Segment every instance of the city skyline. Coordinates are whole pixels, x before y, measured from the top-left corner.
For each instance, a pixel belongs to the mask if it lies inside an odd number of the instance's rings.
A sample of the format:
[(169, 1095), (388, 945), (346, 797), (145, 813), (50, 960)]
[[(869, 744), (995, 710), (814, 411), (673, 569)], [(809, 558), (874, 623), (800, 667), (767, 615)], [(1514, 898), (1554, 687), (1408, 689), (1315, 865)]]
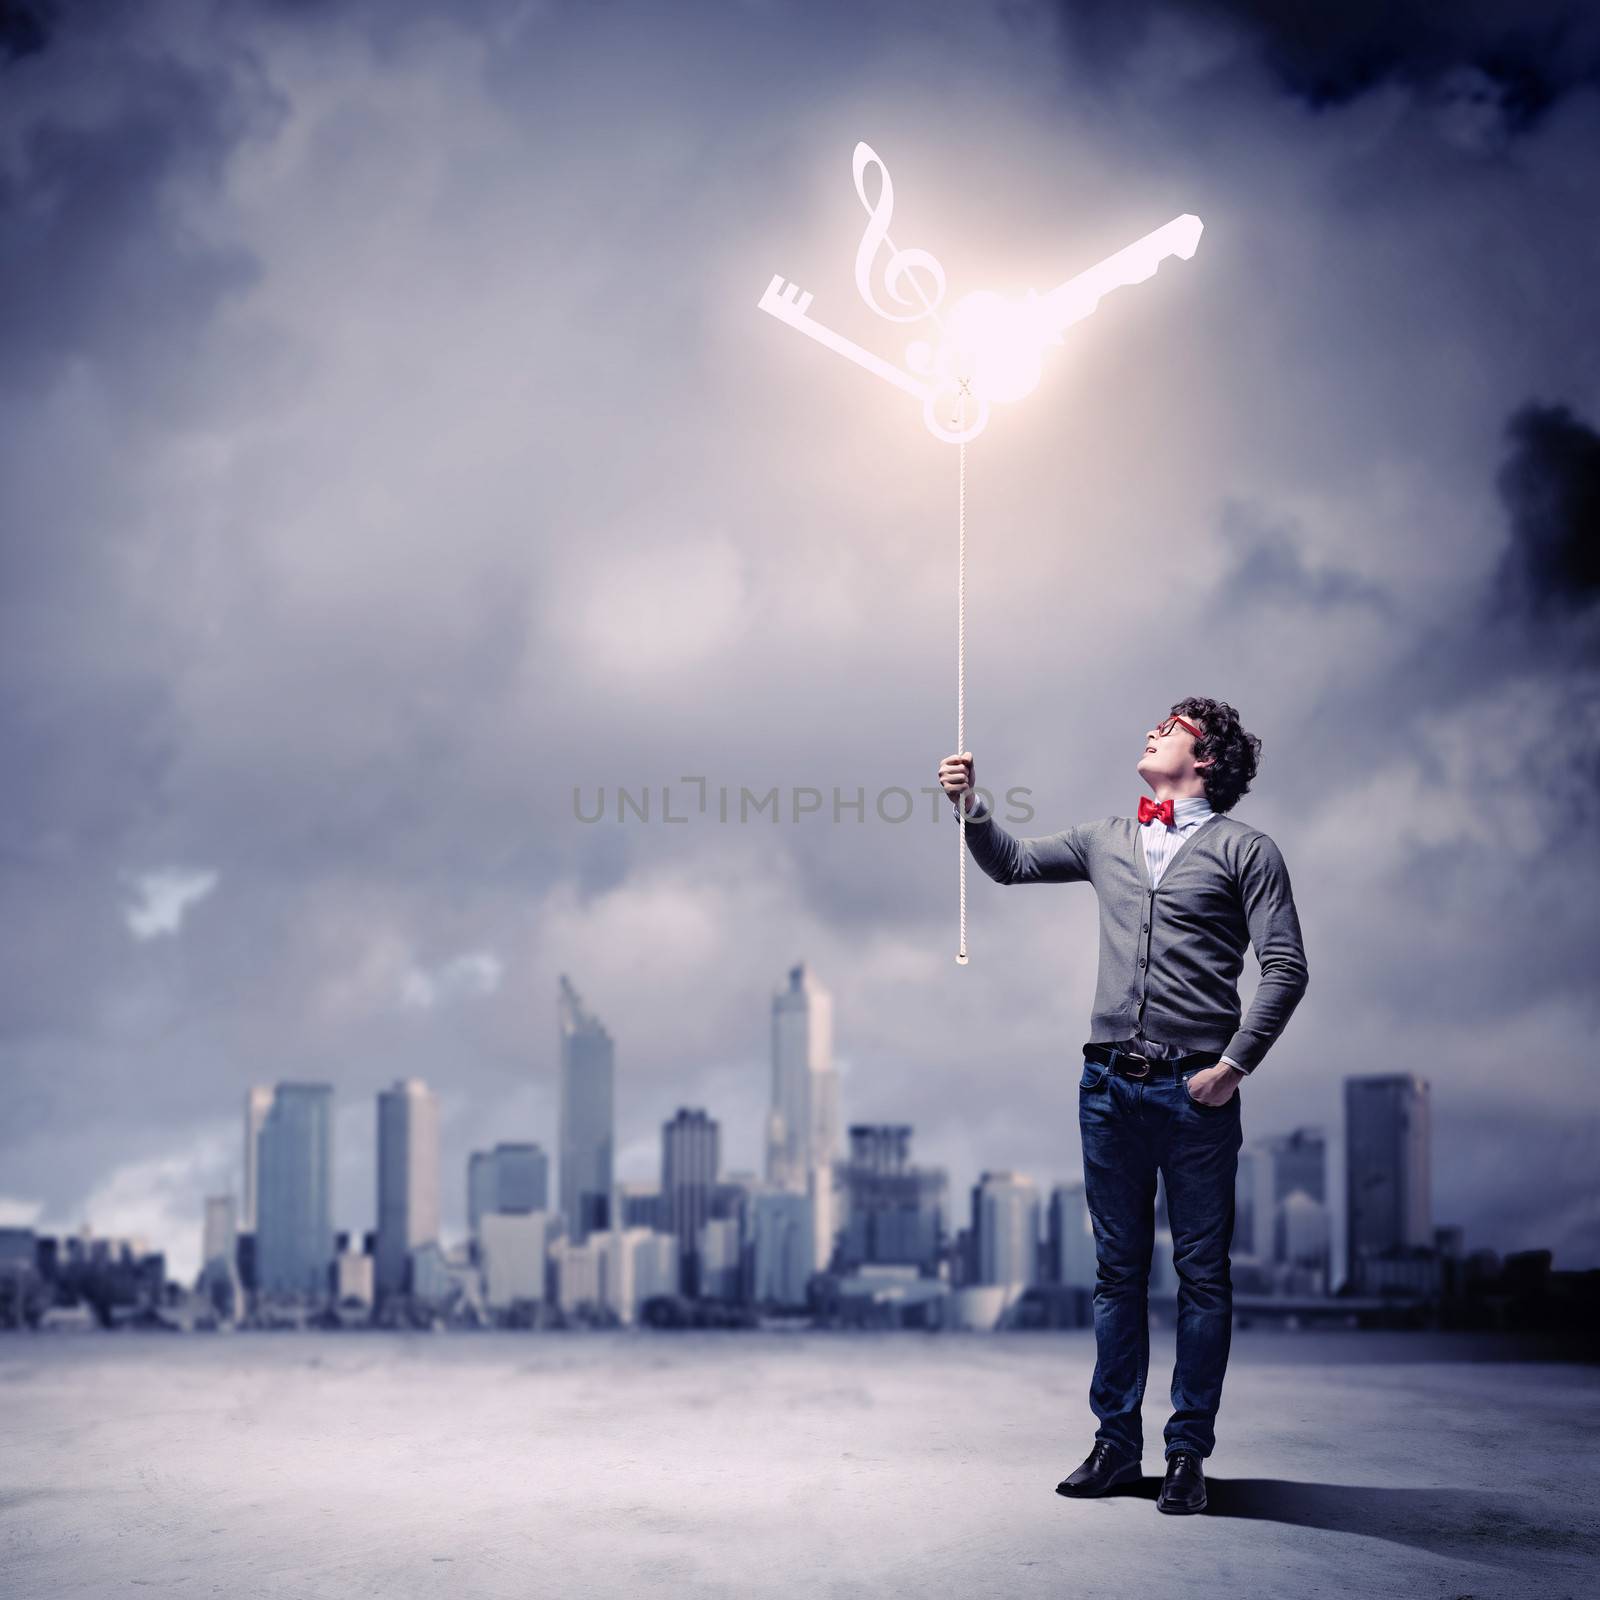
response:
[[(250, 1232), (242, 1223), (253, 1173), (251, 1134), (270, 1127), (279, 1096), (298, 1119), (300, 1149), (278, 1144), (280, 1187), (286, 1171), (320, 1175), (292, 1205), (300, 1262), (293, 1269), (306, 1281), (307, 1237), (338, 1233), (375, 1239), (375, 1288), (379, 1299), (404, 1279), (404, 1252), (385, 1266), (385, 1185), (394, 1192), (394, 1225), (407, 1242), (472, 1243), (475, 1207), (484, 1212), (534, 1212), (562, 1219), (578, 1187), (552, 1195), (550, 1148), (542, 1138), (500, 1139), (491, 1149), (469, 1151), (457, 1177), (441, 1152), (439, 1097), (433, 1086), (413, 1077), (376, 1092), (377, 1124), (370, 1131), (380, 1180), (370, 1228), (349, 1226), (325, 1209), (342, 1158), (331, 1137), (338, 1102), (332, 1084), (251, 1085), (244, 1094), (244, 1148), (235, 1185), (205, 1197), (197, 1237)], [(1344, 1079), (1342, 1104), (1372, 1131), (1352, 1157), (1346, 1130), (1300, 1124), (1277, 1132), (1250, 1132), (1241, 1155), (1235, 1253), (1271, 1261), (1287, 1255), (1281, 1203), (1296, 1191), (1316, 1204), (1315, 1228), (1328, 1292), (1345, 1276), (1360, 1207), (1345, 1187), (1352, 1160), (1377, 1175), (1383, 1204), (1367, 1199), (1372, 1247), (1434, 1245), (1428, 1084), (1412, 1074), (1363, 1074)], [(761, 1128), (769, 1175), (762, 1187), (798, 1191), (817, 1271), (827, 1266), (827, 1241), (846, 1226), (852, 1171), (860, 1160), (881, 1172), (905, 1169), (911, 1124), (899, 1125), (899, 1144), (859, 1143), (869, 1132), (877, 1142), (896, 1130), (850, 1117), (851, 1149), (834, 1148), (834, 1183), (799, 1180), (781, 1162), (773, 1178), (773, 1106), (794, 1093), (785, 1076), (797, 1066), (830, 1085), (819, 1120), (803, 1095), (816, 1160), (842, 1113), (832, 1061), (833, 1009), (829, 994), (802, 960), (772, 994), (767, 1116)], [(667, 1205), (673, 1159), (692, 1161), (700, 1185), (758, 1167), (728, 1161), (716, 1108), (680, 1106), (659, 1124), (654, 1171), (614, 1181), (606, 1198), (623, 1226), (629, 1192)], [(1058, 1195), (1082, 1189), (1081, 1172), (1039, 1174), (997, 1166), (983, 1168), (971, 1186), (972, 1221), (1015, 1230), (983, 1195), (1026, 1192), (1037, 1247), (1055, 1250)], [(563, 1063), (578, 1063), (563, 1047), (576, 1033), (590, 1039), (591, 1058), (614, 1074), (616, 1042), (564, 973), (557, 977)], [(145, 1241), (168, 1256), (172, 1278), (192, 1280), (207, 1258), (202, 1245), (189, 1272), (181, 1239)], [(710, 1218), (703, 1194), (691, 1219), (661, 1229), (679, 1234), (679, 1250), (693, 1256), (698, 1229)], [(1016, 1249), (980, 1235), (972, 1245), (975, 1265)], [(465, 1228), (446, 1229), (441, 1222), (458, 1187), (464, 1198)], [(967, 1225), (966, 1215), (950, 1213), (948, 1196), (941, 1203), (947, 1244)], [(1421, 1114), (1363, 1112), (1361, 1107), (1419, 1103)], [(408, 1193), (421, 1182), (421, 1222), (409, 1222)], [(385, 1142), (394, 1146), (394, 1163), (385, 1168)], [(1158, 1227), (1163, 1219), (1162, 1186), (1158, 1178)], [(813, 1031), (805, 1020), (814, 1010), (821, 1024)], [(941, 1194), (947, 1175), (935, 1167)]]
[[(815, 1138), (841, 1113), (831, 1087), (808, 1110), (804, 1181), (783, 1154), (781, 1107), (796, 1102), (792, 1071), (831, 1080), (832, 1002), (802, 962), (774, 993), (766, 1146), (770, 1175), (726, 1169), (719, 1122), (705, 1108), (681, 1106), (661, 1126), (657, 1180), (586, 1189), (611, 1128), (590, 1121), (581, 1143), (563, 1118), (563, 1147), (575, 1149), (578, 1178), (550, 1208), (548, 1157), (538, 1140), (508, 1139), (471, 1154), (461, 1175), (473, 1228), (466, 1245), (448, 1243), (440, 1227), (440, 1117), (435, 1093), (419, 1078), (400, 1079), (376, 1096), (377, 1226), (365, 1235), (336, 1228), (328, 1209), (337, 1157), (331, 1141), (333, 1085), (290, 1080), (246, 1091), (240, 1190), (257, 1189), (257, 1231), (240, 1230), (238, 1194), (205, 1198), (202, 1267), (191, 1293), (145, 1240), (44, 1236), (0, 1225), (0, 1277), (10, 1316), (58, 1281), (68, 1295), (88, 1293), (103, 1316), (244, 1319), (245, 1325), (303, 1325), (304, 1315), (399, 1328), (442, 1315), (453, 1326), (541, 1327), (661, 1315), (646, 1306), (679, 1296), (746, 1317), (764, 1307), (831, 1321), (843, 1315), (881, 1326), (1084, 1326), (1096, 1282), (1094, 1236), (1082, 1181), (1045, 1184), (1017, 1169), (986, 1169), (972, 1187), (965, 1218), (948, 1210), (946, 1173), (912, 1162), (912, 1125), (850, 1122), (846, 1154)], [(1232, 1258), (1244, 1314), (1369, 1316), (1409, 1305), (1447, 1316), (1484, 1315), (1485, 1295), (1537, 1300), (1548, 1252), (1501, 1258), (1432, 1214), (1432, 1085), (1415, 1074), (1361, 1074), (1344, 1078), (1345, 1128), (1301, 1125), (1246, 1142), (1239, 1166)], [(607, 1087), (600, 1101), (580, 1092), (577, 1103), (608, 1106), (615, 1055), (609, 1032), (560, 975), (562, 1071), (599, 1065)], [(1155, 1304), (1177, 1290), (1162, 1178), (1157, 1175), (1151, 1293)], [(49, 1324), (82, 1314), (56, 1305)], [(576, 1032), (590, 1042), (577, 1054), (566, 1048)], [(1584, 1292), (1569, 1272), (1560, 1293)]]
[[(859, 1220), (851, 1206), (856, 1173), (866, 1177), (868, 1197), (908, 1181), (916, 1211), (931, 1202), (944, 1228), (904, 1259), (936, 1260), (926, 1246), (947, 1245), (963, 1226), (948, 1213), (943, 1172), (928, 1174), (908, 1163), (912, 1127), (850, 1124), (850, 1151), (842, 1154), (832, 1133), (840, 1118), (837, 1078), (832, 1065), (832, 1002), (827, 992), (802, 961), (772, 997), (771, 1104), (765, 1127), (768, 1189), (804, 1193), (815, 1271), (827, 1268), (836, 1237), (847, 1259), (885, 1259), (877, 1249), (860, 1250)], [(1239, 1182), (1241, 1223), (1235, 1239), (1242, 1253), (1277, 1261), (1288, 1256), (1278, 1204), (1291, 1197), (1316, 1203), (1324, 1293), (1345, 1274), (1345, 1258), (1331, 1225), (1328, 1196), (1344, 1187), (1328, 1173), (1330, 1143), (1323, 1130), (1299, 1127), (1285, 1134), (1253, 1139), (1243, 1151)], [(652, 1199), (649, 1226), (677, 1237), (683, 1291), (697, 1292), (700, 1231), (711, 1219), (711, 1188), (725, 1176), (720, 1124), (707, 1108), (681, 1106), (661, 1127), (660, 1159), (653, 1181), (613, 1184), (604, 1209), (613, 1226), (628, 1226), (626, 1192)], [(1024, 1281), (1037, 1269), (1034, 1251), (1058, 1249), (1056, 1207), (1063, 1192), (1082, 1194), (1082, 1182), (1060, 1181), (1042, 1198), (1030, 1173), (986, 1170), (972, 1190), (971, 1264), (980, 1281), (995, 1281), (996, 1261), (1027, 1262)], [(572, 1227), (581, 1185), (562, 1184), (559, 1205), (549, 1205), (549, 1156), (540, 1140), (501, 1141), (492, 1150), (471, 1152), (466, 1171), (468, 1242), (477, 1245), (483, 1216), (537, 1213), (550, 1215), (577, 1244), (588, 1229)], [(379, 1190), (376, 1281), (379, 1298), (404, 1282), (404, 1266), (384, 1265), (385, 1131), (406, 1129), (405, 1108), (419, 1101), (430, 1108), (421, 1158), (437, 1191), (438, 1127), (436, 1096), (415, 1078), (379, 1093)], [(591, 1060), (607, 1074), (606, 1107), (615, 1065), (613, 1041), (597, 1015), (585, 1008), (567, 975), (559, 976), (563, 1073), (579, 1063), (566, 1047), (576, 1033), (592, 1040)], [(829, 1182), (797, 1177), (781, 1108), (798, 1106), (798, 1119), (811, 1133), (800, 1164), (835, 1163)], [(1430, 1213), (1424, 1201), (1420, 1229), (1381, 1222), (1369, 1230), (1374, 1250), (1396, 1243), (1433, 1245)], [(1346, 1082), (1347, 1108), (1369, 1094), (1415, 1082), (1391, 1077)], [(247, 1144), (262, 1107), (271, 1108), (274, 1091), (254, 1085), (246, 1097)], [(1032, 1233), (1021, 1244), (1015, 1207), (995, 1206), (996, 1194), (1024, 1195)], [(1429, 1168), (1426, 1118), (1411, 1148), (1425, 1185)], [(426, 1212), (434, 1221), (412, 1240), (443, 1242), (436, 1191)], [(214, 1212), (233, 1198), (215, 1195), (206, 1199), (205, 1238), (211, 1239)], [(388, 1182), (403, 1193), (406, 1167), (402, 1161)], [(1385, 1147), (1368, 1158), (1368, 1166), (1383, 1173)], [(1158, 1223), (1164, 1212), (1163, 1185), (1157, 1178)], [(580, 1150), (580, 1173), (593, 1168), (587, 1152)], [(820, 1080), (825, 1086), (819, 1098), (810, 1086)]]
[[(1083, 1271), (1087, 1210), (1078, 1178), (1040, 1185), (1030, 1173), (986, 1169), (971, 1189), (969, 1222), (949, 1213), (945, 1173), (910, 1164), (911, 1126), (850, 1123), (849, 1152), (830, 1147), (828, 1132), (840, 1115), (832, 1056), (833, 1005), (826, 991), (802, 961), (773, 995), (766, 1180), (751, 1192), (796, 1196), (814, 1272), (842, 1260), (846, 1272), (868, 1261), (916, 1261), (923, 1273), (936, 1271), (945, 1251), (964, 1233), (966, 1268), (977, 1282), (1048, 1282), (1072, 1261)], [(1384, 1286), (1382, 1261), (1369, 1272), (1363, 1258), (1402, 1249), (1432, 1252), (1447, 1232), (1462, 1251), (1460, 1226), (1436, 1231), (1432, 1214), (1428, 1083), (1414, 1076), (1369, 1074), (1344, 1080), (1346, 1120), (1356, 1131), (1304, 1126), (1248, 1139), (1240, 1160), (1234, 1254), (1288, 1271), (1284, 1286), (1319, 1295)], [(719, 1272), (738, 1271), (739, 1249), (772, 1224), (744, 1207), (724, 1240), (713, 1193), (728, 1175), (718, 1121), (707, 1108), (681, 1106), (661, 1125), (659, 1159), (654, 1181), (613, 1184), (602, 1207), (611, 1230), (640, 1224), (676, 1239), (678, 1290), (701, 1293), (703, 1229), (711, 1224)], [(415, 1163), (422, 1165), (426, 1225), (410, 1241), (447, 1244), (439, 1223), (437, 1099), (421, 1080), (404, 1080), (378, 1095), (379, 1189), (376, 1280), (378, 1301), (407, 1283), (405, 1258), (385, 1265), (384, 1182), (402, 1196)], [(470, 1153), (465, 1170), (469, 1247), (480, 1253), (484, 1217), (511, 1213), (548, 1218), (573, 1245), (582, 1245), (595, 1209), (576, 1184), (561, 1184), (559, 1204), (549, 1203), (549, 1157), (540, 1141), (523, 1139)], [(559, 978), (563, 1072), (588, 1059), (610, 1077), (617, 1063), (610, 1034), (563, 973)], [(806, 1163), (827, 1162), (829, 1172), (797, 1178), (784, 1151), (782, 1106), (797, 1103), (812, 1134)], [(274, 1092), (256, 1086), (246, 1096), (247, 1161), (249, 1134)], [(211, 1240), (222, 1206), (233, 1216), (231, 1195), (206, 1198), (205, 1237)], [(819, 1118), (807, 1090), (798, 1095), (792, 1078), (798, 1069), (802, 1083), (828, 1082)], [(425, 1107), (421, 1142), (410, 1136), (409, 1107)], [(576, 1032), (592, 1041), (586, 1059), (566, 1048)], [(1157, 1229), (1165, 1222), (1164, 1183), (1157, 1177)], [(398, 1150), (391, 1170), (382, 1153), (386, 1142)], [(590, 1152), (580, 1149), (581, 1173), (593, 1170)], [(863, 1219), (886, 1204), (883, 1223)]]

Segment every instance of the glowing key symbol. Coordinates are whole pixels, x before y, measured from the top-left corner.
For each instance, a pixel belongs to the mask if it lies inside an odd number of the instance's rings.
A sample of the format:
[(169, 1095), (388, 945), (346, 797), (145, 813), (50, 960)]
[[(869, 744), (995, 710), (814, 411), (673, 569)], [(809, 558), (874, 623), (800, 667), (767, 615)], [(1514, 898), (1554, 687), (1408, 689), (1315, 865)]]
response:
[[(853, 152), (854, 184), (870, 218), (858, 249), (854, 273), (859, 293), (876, 315), (897, 323), (932, 319), (939, 331), (939, 341), (917, 340), (907, 346), (902, 369), (808, 316), (813, 296), (776, 273), (758, 301), (758, 307), (922, 402), (925, 423), (936, 436), (952, 444), (976, 437), (987, 424), (992, 403), (1013, 402), (1031, 392), (1041, 380), (1043, 351), (1061, 343), (1065, 330), (1092, 313), (1111, 290), (1148, 280), (1167, 257), (1193, 258), (1204, 225), (1196, 215), (1183, 214), (1043, 295), (1032, 290), (1019, 302), (982, 289), (965, 295), (942, 317), (939, 311), (947, 287), (943, 267), (928, 250), (896, 248), (888, 234), (894, 194), (888, 171), (870, 146), (860, 141)], [(940, 419), (937, 402), (945, 396), (971, 397), (976, 409), (951, 428)], [(899, 313), (885, 308), (874, 293), (874, 267), (882, 245), (890, 251), (880, 275), (883, 291), (894, 301), (911, 309)], [(867, 199), (864, 175), (874, 165), (882, 176), (877, 202)]]

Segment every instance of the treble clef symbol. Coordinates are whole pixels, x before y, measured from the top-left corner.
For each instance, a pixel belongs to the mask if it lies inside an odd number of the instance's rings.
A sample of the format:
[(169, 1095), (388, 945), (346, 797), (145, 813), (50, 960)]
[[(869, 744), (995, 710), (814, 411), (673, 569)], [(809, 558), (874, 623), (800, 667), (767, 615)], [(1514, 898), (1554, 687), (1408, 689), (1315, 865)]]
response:
[[(857, 193), (870, 218), (858, 250), (855, 267), (857, 288), (866, 302), (880, 317), (897, 322), (909, 322), (934, 315), (945, 294), (945, 274), (940, 262), (929, 252), (918, 248), (898, 250), (887, 235), (893, 208), (893, 186), (888, 170), (873, 149), (864, 141), (857, 143), (853, 155), (853, 173)], [(900, 289), (901, 281), (908, 281), (922, 302), (922, 309), (904, 313), (887, 310), (874, 297), (871, 280), (874, 261), (881, 243), (887, 243), (892, 254), (883, 269), (883, 284), (890, 296), (902, 306), (913, 303)], [(876, 165), (881, 175), (881, 187), (877, 204), (868, 200), (863, 177), (869, 165)], [(916, 275), (919, 269), (930, 273), (935, 288), (931, 301)]]

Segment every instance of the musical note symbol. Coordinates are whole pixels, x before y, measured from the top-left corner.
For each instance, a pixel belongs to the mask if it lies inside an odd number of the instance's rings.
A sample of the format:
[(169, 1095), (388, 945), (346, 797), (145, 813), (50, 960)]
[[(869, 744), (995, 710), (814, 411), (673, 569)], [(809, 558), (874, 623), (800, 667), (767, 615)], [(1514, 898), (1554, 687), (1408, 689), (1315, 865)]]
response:
[[(894, 200), (892, 180), (880, 157), (864, 140), (856, 145), (852, 161), (855, 189), (870, 218), (858, 248), (855, 266), (856, 286), (871, 310), (889, 321), (908, 322), (935, 315), (947, 286), (942, 265), (929, 251), (916, 248), (899, 250), (888, 235)], [(912, 303), (899, 289), (900, 280), (908, 280), (922, 303), (922, 309), (901, 314), (885, 309), (875, 298), (872, 287), (872, 265), (881, 244), (887, 244), (892, 254), (883, 269), (883, 284), (890, 296), (902, 306)], [(882, 178), (877, 204), (867, 198), (864, 179), (867, 167), (876, 166)], [(919, 269), (926, 270), (933, 278), (934, 292), (930, 300), (916, 274)]]
[[(920, 338), (907, 346), (905, 371), (813, 320), (807, 315), (812, 296), (775, 273), (757, 306), (920, 401), (926, 426), (938, 439), (955, 444), (977, 437), (987, 424), (992, 404), (1019, 400), (1039, 384), (1045, 349), (1062, 344), (1064, 330), (1092, 313), (1107, 292), (1149, 279), (1167, 257), (1192, 258), (1203, 228), (1198, 216), (1183, 214), (1045, 294), (1030, 289), (1020, 301), (984, 289), (966, 294), (944, 318), (938, 313), (946, 292), (945, 269), (926, 249), (898, 249), (889, 234), (895, 196), (889, 172), (873, 148), (862, 140), (853, 151), (852, 168), (856, 191), (869, 217), (854, 263), (857, 288), (868, 306), (887, 321), (914, 322), (930, 316), (942, 335), (937, 346)], [(881, 305), (874, 292), (874, 265), (885, 245), (890, 253), (878, 276), (884, 291), (901, 306), (913, 306), (910, 287), (923, 309), (898, 312)], [(882, 179), (876, 203), (867, 198), (865, 176), (876, 165)]]

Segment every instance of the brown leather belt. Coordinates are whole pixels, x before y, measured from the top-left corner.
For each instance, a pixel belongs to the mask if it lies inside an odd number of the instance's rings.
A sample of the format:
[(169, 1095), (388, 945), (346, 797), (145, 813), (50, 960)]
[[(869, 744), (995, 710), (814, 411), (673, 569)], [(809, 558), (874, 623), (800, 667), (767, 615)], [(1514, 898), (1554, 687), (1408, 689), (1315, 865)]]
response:
[(1083, 1053), (1086, 1058), (1100, 1062), (1121, 1075), (1130, 1079), (1143, 1080), (1152, 1077), (1177, 1077), (1201, 1065), (1214, 1065), (1220, 1060), (1221, 1052), (1200, 1052), (1169, 1059), (1145, 1056), (1125, 1046), (1090, 1042), (1084, 1045)]

